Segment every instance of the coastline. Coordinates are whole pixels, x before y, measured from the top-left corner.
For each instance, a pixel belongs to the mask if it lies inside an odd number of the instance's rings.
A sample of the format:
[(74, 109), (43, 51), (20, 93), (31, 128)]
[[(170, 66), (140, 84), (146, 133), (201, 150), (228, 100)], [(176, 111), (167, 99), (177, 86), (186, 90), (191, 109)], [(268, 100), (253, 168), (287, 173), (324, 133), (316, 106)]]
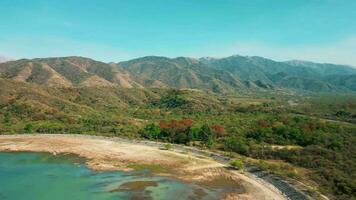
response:
[(0, 151), (7, 151), (14, 152), (18, 151), (41, 152), (48, 152), (54, 155), (71, 153), (86, 158), (86, 163), (88, 167), (94, 170), (107, 171), (120, 171), (131, 170), (137, 167), (153, 167), (153, 173), (158, 175), (169, 176), (185, 181), (194, 182), (201, 184), (217, 185), (223, 184), (227, 181), (231, 184), (235, 184), (244, 188), (244, 192), (226, 194), (225, 199), (287, 199), (273, 185), (237, 171), (226, 170), (225, 165), (214, 160), (208, 157), (199, 156), (189, 153), (184, 153), (171, 150), (161, 150), (156, 146), (147, 145), (121, 138), (112, 138), (100, 136), (80, 135), (46, 134), (32, 134), (30, 135), (0, 135)]

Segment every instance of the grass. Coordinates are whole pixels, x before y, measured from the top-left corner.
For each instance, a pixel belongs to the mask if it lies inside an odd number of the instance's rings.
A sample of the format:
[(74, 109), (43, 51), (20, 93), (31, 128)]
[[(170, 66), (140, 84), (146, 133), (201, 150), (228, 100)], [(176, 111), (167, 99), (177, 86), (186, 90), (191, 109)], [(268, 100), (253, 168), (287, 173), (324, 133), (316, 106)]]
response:
[(167, 167), (165, 167), (161, 165), (157, 164), (141, 164), (135, 163), (131, 163), (126, 167), (136, 170), (148, 170), (153, 173), (168, 173), (173, 172)]

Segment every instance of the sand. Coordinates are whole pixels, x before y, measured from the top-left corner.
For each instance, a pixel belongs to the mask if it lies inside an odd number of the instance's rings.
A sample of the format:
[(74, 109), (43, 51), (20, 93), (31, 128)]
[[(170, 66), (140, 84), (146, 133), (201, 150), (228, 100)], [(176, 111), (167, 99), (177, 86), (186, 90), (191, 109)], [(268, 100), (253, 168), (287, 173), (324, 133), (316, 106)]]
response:
[[(224, 199), (240, 199), (253, 200), (257, 199), (272, 200), (286, 199), (278, 190), (271, 185), (248, 175), (237, 171), (226, 170), (224, 165), (213, 160), (207, 157), (196, 157), (190, 154), (185, 154), (167, 150), (161, 150), (155, 147), (123, 141), (113, 140), (82, 135), (48, 135), (0, 135), (0, 151), (19, 151), (42, 152), (49, 152), (55, 155), (71, 153), (86, 158), (86, 163), (92, 170), (130, 170), (135, 166), (153, 166), (157, 174), (175, 177), (183, 181), (191, 181), (200, 184), (208, 185), (211, 187), (216, 187), (231, 188), (231, 192), (227, 192)], [(233, 191), (234, 187), (239, 188)]]

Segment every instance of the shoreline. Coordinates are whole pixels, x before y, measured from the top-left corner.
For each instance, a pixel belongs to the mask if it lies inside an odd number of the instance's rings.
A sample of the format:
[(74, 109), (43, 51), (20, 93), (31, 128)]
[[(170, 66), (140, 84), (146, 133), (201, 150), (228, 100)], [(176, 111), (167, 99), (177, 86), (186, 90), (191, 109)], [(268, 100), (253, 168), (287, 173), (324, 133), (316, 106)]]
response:
[(153, 173), (157, 175), (170, 176), (177, 178), (183, 181), (194, 182), (200, 184), (209, 184), (213, 185), (220, 184), (221, 180), (241, 186), (245, 189), (245, 193), (232, 193), (226, 194), (225, 199), (287, 199), (279, 190), (269, 183), (246, 174), (240, 172), (225, 169), (226, 165), (222, 164), (211, 158), (201, 155), (197, 156), (195, 153), (187, 152), (177, 152), (177, 150), (160, 150), (156, 144), (162, 145), (165, 143), (159, 143), (143, 141), (137, 141), (114, 137), (113, 138), (101, 136), (83, 135), (47, 134), (33, 134), (29, 135), (0, 135), (0, 151), (16, 152), (17, 151), (42, 152), (48, 152), (54, 154), (52, 155), (71, 153), (75, 154), (86, 159), (86, 164), (90, 169), (102, 171), (123, 171), (132, 170), (136, 167), (148, 167), (153, 166)]

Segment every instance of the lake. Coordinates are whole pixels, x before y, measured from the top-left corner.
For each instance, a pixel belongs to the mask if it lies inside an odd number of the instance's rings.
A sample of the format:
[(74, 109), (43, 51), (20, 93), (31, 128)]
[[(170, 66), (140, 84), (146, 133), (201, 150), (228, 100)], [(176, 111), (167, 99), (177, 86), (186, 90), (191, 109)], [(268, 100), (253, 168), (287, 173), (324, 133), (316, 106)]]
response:
[(147, 199), (168, 199), (172, 200), (177, 199), (219, 199), (223, 193), (221, 189), (190, 183), (184, 182), (168, 177), (154, 175), (147, 169), (143, 169), (126, 172), (121, 171), (109, 172), (94, 171), (85, 166), (85, 159), (72, 155), (60, 155), (54, 156), (48, 153), (39, 153), (21, 152), (14, 153), (0, 152), (0, 200), (20, 200), (24, 199), (29, 200), (92, 200)]

